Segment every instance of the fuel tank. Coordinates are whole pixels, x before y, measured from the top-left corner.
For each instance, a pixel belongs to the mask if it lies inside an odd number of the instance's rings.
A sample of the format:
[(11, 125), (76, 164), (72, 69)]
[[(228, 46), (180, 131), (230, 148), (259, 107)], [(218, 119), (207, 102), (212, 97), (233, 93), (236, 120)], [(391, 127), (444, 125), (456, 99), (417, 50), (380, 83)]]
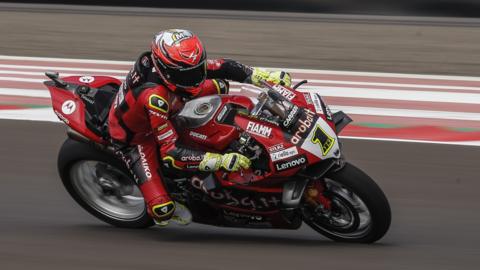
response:
[(234, 124), (234, 118), (236, 114), (242, 111), (247, 112), (253, 108), (254, 104), (249, 98), (243, 96), (221, 95), (213, 95), (195, 99), (187, 102), (181, 111), (173, 117), (173, 122), (180, 137), (181, 143), (199, 149), (221, 151), (226, 149), (231, 142), (239, 137), (239, 130)]

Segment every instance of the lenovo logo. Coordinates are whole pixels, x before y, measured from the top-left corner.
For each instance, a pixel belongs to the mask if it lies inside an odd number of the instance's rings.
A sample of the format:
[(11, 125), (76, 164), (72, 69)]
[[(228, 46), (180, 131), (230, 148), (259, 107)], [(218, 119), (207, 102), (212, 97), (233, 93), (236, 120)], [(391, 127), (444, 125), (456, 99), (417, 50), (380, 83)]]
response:
[(305, 155), (300, 155), (302, 156), (297, 156), (291, 159), (281, 162), (275, 163), (275, 168), (277, 172), (285, 171), (286, 170), (295, 168), (307, 163), (307, 159)]

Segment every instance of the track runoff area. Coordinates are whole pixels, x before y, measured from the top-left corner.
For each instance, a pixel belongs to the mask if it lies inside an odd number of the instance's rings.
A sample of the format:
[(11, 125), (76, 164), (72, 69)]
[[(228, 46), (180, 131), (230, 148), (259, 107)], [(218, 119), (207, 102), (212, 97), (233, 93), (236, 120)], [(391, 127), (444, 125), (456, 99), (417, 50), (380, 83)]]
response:
[[(342, 133), (341, 138), (467, 145), (480, 146), (480, 77), (447, 76), (382, 73), (295, 69), (283, 69), (291, 72), (294, 83), (307, 79), (309, 83), (299, 87), (300, 92), (319, 93), (329, 105), (333, 112), (341, 110), (350, 115), (354, 121)], [(47, 71), (57, 71), (62, 76), (76, 75), (89, 76), (102, 75), (111, 76), (122, 80), (134, 62), (97, 60), (29, 57), (0, 55), (0, 119), (8, 119), (42, 121), (59, 121), (51, 109), (50, 95), (42, 83), (47, 79), (43, 74)], [(231, 83), (231, 94), (250, 95), (261, 90), (250, 85)]]

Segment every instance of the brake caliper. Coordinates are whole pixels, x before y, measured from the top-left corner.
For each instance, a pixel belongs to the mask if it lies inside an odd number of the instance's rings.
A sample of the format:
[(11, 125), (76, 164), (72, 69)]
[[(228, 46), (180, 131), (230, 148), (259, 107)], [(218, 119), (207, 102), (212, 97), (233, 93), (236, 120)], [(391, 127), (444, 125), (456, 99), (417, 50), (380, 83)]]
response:
[(307, 187), (305, 191), (305, 198), (308, 203), (312, 205), (316, 208), (320, 207), (323, 210), (331, 210), (331, 200), (324, 195), (325, 188), (325, 184), (324, 181), (312, 181)]

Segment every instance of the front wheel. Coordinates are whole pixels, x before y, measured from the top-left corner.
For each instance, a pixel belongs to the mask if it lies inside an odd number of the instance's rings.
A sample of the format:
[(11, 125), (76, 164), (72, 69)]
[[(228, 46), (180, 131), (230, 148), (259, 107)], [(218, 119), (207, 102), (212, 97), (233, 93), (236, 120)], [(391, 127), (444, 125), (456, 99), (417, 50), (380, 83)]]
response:
[(330, 172), (321, 180), (314, 184), (321, 187), (320, 203), (306, 203), (302, 210), (305, 223), (318, 232), (333, 240), (344, 242), (371, 243), (376, 241), (383, 237), (388, 230), (391, 222), (391, 210), (387, 199), (382, 191), (374, 181), (365, 173), (347, 162), (342, 169)]
[(111, 155), (96, 149), (89, 145), (68, 138), (61, 147), (58, 158), (58, 169), (63, 184), (69, 193), (76, 202), (91, 214), (103, 221), (118, 227), (135, 228), (144, 228), (154, 225), (152, 219), (148, 216), (143, 196), (133, 180), (131, 175), (123, 163)]

